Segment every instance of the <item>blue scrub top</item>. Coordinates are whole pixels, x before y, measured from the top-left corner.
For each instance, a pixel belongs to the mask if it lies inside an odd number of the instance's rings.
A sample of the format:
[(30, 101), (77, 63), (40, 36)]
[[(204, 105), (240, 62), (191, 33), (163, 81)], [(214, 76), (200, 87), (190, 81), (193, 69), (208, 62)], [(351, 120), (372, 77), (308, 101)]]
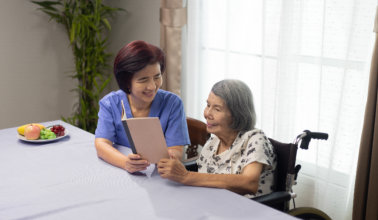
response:
[[(157, 117), (159, 118), (166, 141), (168, 147), (180, 145), (188, 145), (190, 143), (185, 114), (182, 101), (178, 96), (170, 92), (159, 89), (153, 101), (152, 102), (149, 117)], [(98, 115), (99, 117), (97, 127), (95, 133), (95, 138), (105, 138), (119, 145), (130, 147), (130, 145), (121, 121), (122, 111), (121, 100), (123, 100), (125, 107), (127, 118), (133, 118), (127, 96), (125, 92), (119, 89), (118, 91), (109, 93), (99, 101), (100, 109)]]

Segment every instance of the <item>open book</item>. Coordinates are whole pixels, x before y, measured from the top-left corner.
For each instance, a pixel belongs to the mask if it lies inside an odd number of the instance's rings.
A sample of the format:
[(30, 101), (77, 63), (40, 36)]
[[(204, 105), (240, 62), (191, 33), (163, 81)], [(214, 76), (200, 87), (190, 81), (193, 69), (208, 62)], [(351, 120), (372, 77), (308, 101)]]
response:
[(165, 158), (169, 158), (167, 147), (164, 136), (161, 126), (160, 121), (158, 117), (149, 117), (127, 118), (123, 102), (121, 99), (122, 109), (122, 117), (121, 119), (132, 150), (134, 154), (139, 154), (143, 158), (147, 160), (151, 163), (157, 163), (160, 159)]

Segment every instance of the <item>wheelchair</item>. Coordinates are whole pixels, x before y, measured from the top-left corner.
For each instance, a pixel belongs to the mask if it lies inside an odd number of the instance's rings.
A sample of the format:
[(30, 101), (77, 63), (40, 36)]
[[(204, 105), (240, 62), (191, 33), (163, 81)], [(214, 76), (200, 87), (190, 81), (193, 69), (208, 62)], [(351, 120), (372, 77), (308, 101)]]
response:
[[(252, 198), (253, 200), (301, 219), (308, 220), (332, 220), (327, 214), (320, 210), (312, 207), (295, 207), (295, 199), (297, 195), (293, 192), (292, 188), (296, 183), (296, 181), (301, 165), (296, 163), (296, 158), (298, 146), (302, 149), (307, 150), (311, 139), (328, 140), (328, 134), (306, 130), (297, 136), (293, 143), (282, 143), (271, 138), (268, 138), (272, 144), (277, 157), (277, 166), (275, 174), (275, 188), (272, 193)], [(193, 118), (187, 117), (187, 121), (191, 145), (187, 147), (186, 154), (188, 159), (184, 160), (184, 164), (189, 171), (197, 171), (196, 157), (198, 159), (198, 148), (205, 144), (210, 135), (206, 130), (206, 124), (203, 122)], [(293, 200), (293, 207), (295, 208), (290, 209), (290, 201)]]

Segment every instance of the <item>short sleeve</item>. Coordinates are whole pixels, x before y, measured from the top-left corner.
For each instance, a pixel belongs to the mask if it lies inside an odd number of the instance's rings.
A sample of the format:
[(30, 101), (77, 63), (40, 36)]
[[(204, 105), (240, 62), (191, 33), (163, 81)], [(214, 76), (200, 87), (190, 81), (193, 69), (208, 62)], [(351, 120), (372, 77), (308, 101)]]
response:
[(115, 127), (112, 114), (111, 105), (109, 99), (104, 99), (99, 102), (98, 122), (97, 127), (95, 133), (95, 137), (98, 138), (105, 138), (113, 142), (115, 142)]
[(184, 111), (184, 107), (182, 101), (177, 97), (172, 97), (171, 104), (168, 117), (167, 124), (165, 132), (165, 135), (167, 146), (187, 145), (191, 143), (190, 142), (187, 125), (185, 112)]
[(265, 165), (265, 169), (273, 169), (272, 165), (273, 163), (274, 154), (272, 146), (268, 139), (262, 131), (256, 131), (252, 133), (251, 133), (249, 138), (248, 139), (246, 150), (243, 153), (244, 162), (243, 167), (248, 165), (249, 164), (254, 162), (258, 162)]

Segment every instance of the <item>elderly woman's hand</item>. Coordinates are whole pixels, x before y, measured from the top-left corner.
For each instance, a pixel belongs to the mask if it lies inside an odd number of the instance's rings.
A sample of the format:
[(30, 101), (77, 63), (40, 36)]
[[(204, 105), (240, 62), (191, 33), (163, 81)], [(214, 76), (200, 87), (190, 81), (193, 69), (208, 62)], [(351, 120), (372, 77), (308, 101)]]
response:
[(170, 158), (172, 159), (162, 159), (157, 163), (158, 172), (161, 176), (162, 178), (166, 178), (177, 182), (184, 183), (186, 177), (189, 173), (189, 172), (185, 167), (179, 160), (175, 158)]

